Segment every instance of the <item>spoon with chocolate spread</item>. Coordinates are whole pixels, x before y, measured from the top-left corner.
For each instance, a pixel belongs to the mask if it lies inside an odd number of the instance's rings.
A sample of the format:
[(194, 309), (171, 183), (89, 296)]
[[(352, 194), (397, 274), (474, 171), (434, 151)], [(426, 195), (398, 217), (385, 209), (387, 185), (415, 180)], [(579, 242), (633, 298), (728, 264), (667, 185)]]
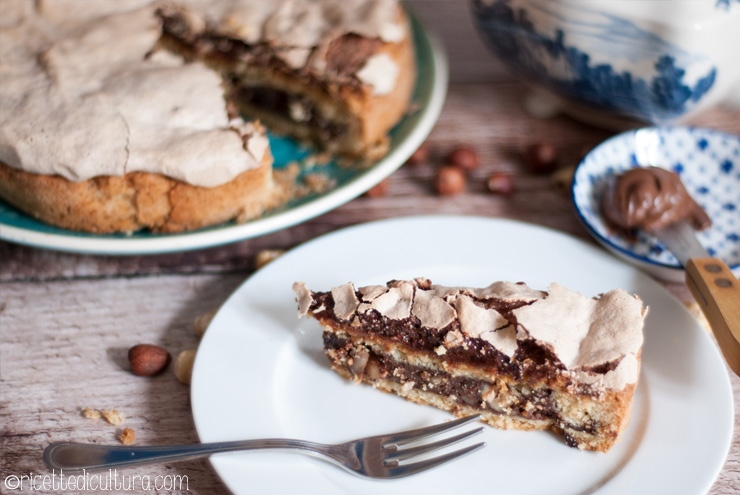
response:
[(740, 283), (722, 259), (710, 256), (695, 235), (694, 230), (702, 230), (711, 227), (711, 220), (701, 206), (690, 196), (677, 173), (657, 167), (648, 166), (631, 169), (608, 183), (603, 199), (601, 210), (608, 224), (629, 234), (641, 229), (656, 236), (676, 257), (685, 269), (687, 283), (709, 323), (727, 363), (736, 374), (740, 375)]
[(629, 232), (640, 229), (652, 232), (682, 221), (689, 222), (696, 230), (703, 230), (711, 226), (711, 220), (704, 210), (689, 194), (676, 173), (659, 167), (650, 166), (631, 169), (615, 179), (606, 189), (602, 205), (602, 211), (608, 223), (613, 227)]

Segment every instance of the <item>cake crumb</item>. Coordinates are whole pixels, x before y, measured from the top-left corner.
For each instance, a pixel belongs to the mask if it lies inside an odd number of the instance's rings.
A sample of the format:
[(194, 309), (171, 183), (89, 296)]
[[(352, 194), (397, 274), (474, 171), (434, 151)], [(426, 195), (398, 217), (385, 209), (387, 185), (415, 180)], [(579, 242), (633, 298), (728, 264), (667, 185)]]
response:
[(119, 442), (123, 445), (132, 445), (135, 440), (135, 431), (131, 428), (126, 427), (122, 430), (118, 436)]
[(464, 341), (462, 333), (457, 330), (452, 330), (447, 333), (444, 338), (444, 346), (448, 348), (451, 347), (456, 347), (462, 345)]
[(325, 192), (334, 187), (336, 181), (332, 179), (328, 176), (322, 173), (311, 173), (305, 175), (303, 179), (305, 184), (311, 192), (318, 194)]
[(88, 419), (96, 420), (101, 418), (101, 412), (96, 409), (95, 409), (88, 407), (84, 407), (81, 412), (82, 416)]
[(306, 188), (296, 183), (301, 171), (299, 164), (296, 162), (291, 162), (283, 168), (278, 170), (273, 170), (273, 178), (275, 185), (274, 200), (276, 205), (287, 203), (288, 201), (301, 198), (307, 194)]
[(112, 425), (118, 425), (122, 424), (125, 418), (124, 415), (117, 410), (113, 409), (109, 410), (104, 410), (99, 412), (107, 422)]

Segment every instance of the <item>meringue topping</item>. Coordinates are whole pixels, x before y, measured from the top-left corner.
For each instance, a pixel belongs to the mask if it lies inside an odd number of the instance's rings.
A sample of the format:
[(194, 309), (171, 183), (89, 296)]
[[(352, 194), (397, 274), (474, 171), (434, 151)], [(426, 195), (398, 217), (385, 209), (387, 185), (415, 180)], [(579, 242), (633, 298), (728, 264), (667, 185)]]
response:
[[(344, 294), (338, 302), (335, 295), (335, 317), (346, 321), (372, 310), (391, 320), (418, 318), (424, 328), (445, 331), (443, 348), (436, 349), (437, 354), (444, 354), (446, 350), (464, 344), (464, 337), (484, 340), (509, 358), (513, 358), (521, 342), (529, 339), (550, 350), (566, 369), (563, 373), (580, 383), (596, 388), (620, 389), (637, 382), (638, 357), (643, 341), (642, 327), (647, 310), (639, 298), (618, 288), (595, 297), (588, 297), (555, 283), (551, 284), (546, 292), (534, 290), (522, 283), (497, 282), (484, 288), (447, 287), (431, 284), (426, 278), (407, 281), (394, 281), (385, 286), (373, 286), (357, 289), (351, 282), (332, 289), (332, 294)], [(314, 293), (300, 281), (292, 286), (298, 297), (300, 317), (310, 311)], [(516, 303), (516, 307), (504, 315), (496, 309), (496, 302)], [(350, 294), (359, 294), (362, 300), (369, 293), (373, 302), (345, 303)], [(347, 310), (355, 307), (354, 315)], [(604, 366), (606, 371), (594, 371)]]

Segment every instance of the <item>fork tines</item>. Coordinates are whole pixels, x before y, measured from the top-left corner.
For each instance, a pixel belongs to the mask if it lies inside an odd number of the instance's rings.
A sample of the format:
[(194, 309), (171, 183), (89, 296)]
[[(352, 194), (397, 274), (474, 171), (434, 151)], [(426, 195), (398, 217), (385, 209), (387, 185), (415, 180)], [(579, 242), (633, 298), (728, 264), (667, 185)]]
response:
[(407, 464), (400, 464), (401, 461), (405, 461), (446, 447), (478, 434), (485, 429), (481, 427), (471, 430), (427, 444), (418, 445), (403, 449), (399, 448), (409, 444), (416, 444), (423, 439), (453, 430), (478, 419), (481, 415), (474, 415), (445, 423), (388, 435), (382, 449), (387, 455), (384, 465), (391, 469), (396, 468), (403, 471), (398, 474), (404, 476), (420, 472), (462, 456), (485, 446), (485, 441), (440, 456)]

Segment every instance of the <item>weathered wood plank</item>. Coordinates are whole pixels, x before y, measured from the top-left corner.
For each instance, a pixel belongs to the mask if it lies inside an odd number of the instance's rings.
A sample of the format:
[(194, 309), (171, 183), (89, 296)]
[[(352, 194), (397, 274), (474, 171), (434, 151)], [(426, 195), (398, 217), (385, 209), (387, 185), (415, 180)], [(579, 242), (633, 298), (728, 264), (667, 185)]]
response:
[[(42, 449), (52, 441), (78, 441), (117, 444), (116, 433), (125, 426), (135, 429), (137, 444), (169, 444), (198, 442), (190, 410), (189, 387), (177, 381), (171, 368), (158, 377), (144, 378), (129, 373), (126, 354), (129, 347), (139, 343), (160, 344), (175, 355), (181, 350), (197, 347), (198, 342), (193, 330), (193, 321), (199, 315), (220, 305), (243, 279), (240, 275), (213, 276), (199, 275), (94, 281), (89, 280), (37, 283), (4, 284), (2, 289), (0, 366), (0, 420), (2, 452), (0, 471), (4, 477), (47, 472), (41, 461)], [(136, 469), (134, 474), (153, 476), (172, 473), (186, 476), (192, 493), (224, 493), (225, 489), (206, 460), (200, 460), (175, 465)], [(80, 411), (84, 407), (119, 410), (127, 417), (121, 426), (112, 426), (104, 421), (83, 418)], [(158, 493), (181, 493), (178, 489)]]

